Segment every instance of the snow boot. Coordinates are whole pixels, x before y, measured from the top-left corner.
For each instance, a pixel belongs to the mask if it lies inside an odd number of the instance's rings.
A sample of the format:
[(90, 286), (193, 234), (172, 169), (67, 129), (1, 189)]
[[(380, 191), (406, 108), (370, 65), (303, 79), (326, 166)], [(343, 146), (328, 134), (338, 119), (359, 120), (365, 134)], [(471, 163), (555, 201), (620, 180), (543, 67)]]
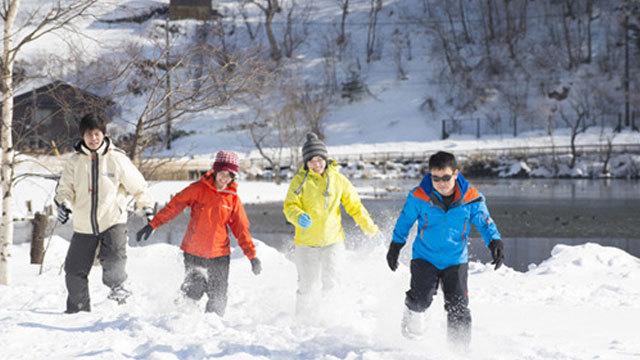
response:
[(123, 285), (121, 284), (111, 289), (111, 291), (108, 295), (107, 297), (108, 299), (116, 301), (119, 305), (125, 304), (128, 297), (132, 294), (129, 290), (125, 289)]
[(424, 313), (415, 312), (407, 308), (405, 308), (401, 322), (401, 329), (402, 335), (409, 339), (415, 340), (421, 338), (423, 334), (423, 321)]
[(447, 339), (450, 347), (457, 352), (464, 353), (468, 352), (470, 346), (471, 338), (471, 323), (462, 323), (449, 321), (447, 328)]

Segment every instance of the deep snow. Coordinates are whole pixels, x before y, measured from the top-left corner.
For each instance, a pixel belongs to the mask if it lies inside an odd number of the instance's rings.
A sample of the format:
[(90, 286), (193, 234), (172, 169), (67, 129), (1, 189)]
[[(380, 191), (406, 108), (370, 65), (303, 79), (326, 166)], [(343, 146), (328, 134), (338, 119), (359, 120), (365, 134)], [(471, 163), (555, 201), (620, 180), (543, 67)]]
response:
[(467, 354), (448, 347), (445, 337), (446, 320), (441, 293), (428, 311), (427, 330), (424, 340), (404, 340), (399, 330), (404, 291), (408, 289), (409, 271), (404, 264), (394, 274), (386, 267), (384, 247), (365, 247), (348, 253), (348, 261), (343, 273), (343, 292), (315, 314), (321, 319), (311, 323), (298, 322), (293, 316), (296, 284), (295, 264), (282, 254), (256, 240), (257, 252), (263, 263), (263, 272), (258, 277), (251, 274), (249, 262), (236, 247), (232, 255), (228, 309), (224, 318), (204, 313), (204, 300), (197, 304), (175, 303), (183, 274), (182, 255), (177, 247), (165, 244), (130, 247), (128, 265), (129, 285), (135, 294), (127, 304), (120, 306), (106, 299), (107, 289), (100, 283), (101, 269), (95, 266), (89, 278), (93, 312), (70, 315), (63, 314), (65, 299), (64, 275), (57, 274), (69, 242), (56, 236), (46, 257), (44, 275), (37, 276), (39, 265), (29, 265), (29, 244), (17, 245), (14, 252), (15, 283), (12, 287), (0, 286), (0, 345), (3, 359), (67, 359), (72, 357), (99, 359), (505, 359), (636, 359), (640, 356), (637, 332), (640, 307), (640, 260), (618, 249), (591, 244), (576, 246), (555, 246), (550, 259), (524, 273), (504, 267), (495, 272), (490, 264), (470, 263), (470, 306), (474, 320), (472, 345)]

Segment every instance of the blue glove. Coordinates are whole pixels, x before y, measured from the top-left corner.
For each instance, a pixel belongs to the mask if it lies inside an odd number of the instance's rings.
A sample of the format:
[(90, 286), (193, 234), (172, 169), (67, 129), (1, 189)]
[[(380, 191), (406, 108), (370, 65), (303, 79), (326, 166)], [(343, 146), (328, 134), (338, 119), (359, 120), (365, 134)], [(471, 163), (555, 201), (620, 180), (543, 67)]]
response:
[(378, 234), (373, 238), (376, 242), (378, 246), (382, 245), (385, 241), (385, 238), (382, 232), (378, 232)]
[(309, 215), (305, 213), (302, 213), (298, 218), (298, 225), (304, 229), (305, 229), (311, 226), (312, 222), (312, 221)]

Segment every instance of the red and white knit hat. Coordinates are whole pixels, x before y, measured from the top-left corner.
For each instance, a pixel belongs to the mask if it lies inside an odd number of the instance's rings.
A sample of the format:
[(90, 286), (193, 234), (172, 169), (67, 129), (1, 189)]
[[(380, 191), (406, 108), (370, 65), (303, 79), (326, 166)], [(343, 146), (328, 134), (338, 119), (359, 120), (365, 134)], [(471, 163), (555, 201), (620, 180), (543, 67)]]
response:
[(213, 165), (213, 170), (217, 172), (224, 171), (228, 171), (235, 175), (239, 174), (238, 173), (239, 167), (239, 158), (237, 154), (233, 152), (221, 150), (216, 155)]

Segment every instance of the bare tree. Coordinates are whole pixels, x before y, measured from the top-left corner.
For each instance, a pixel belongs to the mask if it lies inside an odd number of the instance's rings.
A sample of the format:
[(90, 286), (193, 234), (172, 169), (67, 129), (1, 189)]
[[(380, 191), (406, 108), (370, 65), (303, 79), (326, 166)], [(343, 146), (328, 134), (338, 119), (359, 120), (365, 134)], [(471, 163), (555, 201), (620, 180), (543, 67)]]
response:
[(310, 88), (298, 84), (291, 80), (279, 81), (274, 79), (263, 85), (271, 91), (263, 91), (251, 97), (247, 97), (246, 102), (253, 114), (252, 118), (240, 120), (236, 123), (235, 128), (247, 130), (252, 143), (273, 170), (276, 182), (281, 180), (280, 172), (283, 167), (293, 167), (299, 164), (298, 152), (305, 132), (313, 131), (323, 138), (324, 130), (324, 117), (328, 111), (329, 97), (324, 93), (314, 94)]
[(366, 52), (366, 60), (368, 64), (371, 60), (374, 53), (374, 48), (376, 43), (376, 39), (377, 21), (378, 14), (382, 9), (382, 0), (370, 0), (369, 24), (368, 29), (367, 35)]
[(13, 75), (14, 63), (23, 46), (40, 38), (45, 34), (71, 27), (72, 20), (84, 14), (98, 0), (82, 0), (62, 2), (41, 5), (30, 13), (21, 14), (24, 21), (15, 23), (20, 11), (20, 0), (4, 0), (0, 11), (0, 17), (3, 21), (3, 44), (0, 70), (2, 81), (1, 87), (2, 93), (2, 127), (1, 131), (2, 151), (2, 235), (0, 242), (0, 284), (9, 285), (11, 280), (9, 260), (11, 256), (11, 248), (13, 241), (13, 216), (12, 205), (13, 199), (12, 192), (14, 177), (14, 168), (15, 154), (12, 135), (13, 103), (14, 92)]
[(399, 29), (394, 29), (392, 36), (392, 42), (394, 50), (394, 61), (396, 66), (396, 70), (398, 74), (398, 80), (407, 80), (408, 78), (404, 69), (402, 61), (402, 57), (403, 49), (406, 44), (402, 35)]
[(278, 0), (243, 0), (246, 2), (251, 3), (255, 5), (264, 13), (265, 17), (265, 28), (268, 40), (271, 50), (271, 58), (275, 61), (279, 61), (282, 56), (278, 43), (275, 36), (273, 32), (273, 20), (276, 14), (281, 12), (282, 10)]
[(527, 106), (527, 102), (529, 91), (529, 83), (526, 79), (514, 78), (512, 83), (509, 83), (509, 86), (503, 88), (503, 93), (510, 113), (513, 132), (513, 136), (517, 138), (518, 132), (518, 123), (519, 119), (524, 118), (526, 114)]
[(283, 2), (283, 9), (286, 16), (286, 20), (284, 24), (282, 34), (283, 32), (282, 48), (286, 57), (291, 58), (293, 55), (294, 50), (304, 43), (308, 35), (308, 21), (313, 8), (311, 2), (308, 2), (301, 6), (294, 0), (293, 0)]
[(252, 25), (252, 23), (249, 19), (249, 15), (246, 9), (247, 2), (242, 2), (240, 5), (239, 12), (242, 17), (249, 36), (251, 40), (255, 40), (262, 26), (261, 20), (257, 25)]
[(328, 112), (331, 99), (330, 93), (326, 88), (322, 88), (322, 91), (316, 92), (307, 84), (302, 93), (297, 92), (297, 97), (293, 99), (297, 104), (295, 108), (298, 112), (309, 129), (323, 139), (325, 138), (325, 117)]
[(577, 160), (576, 139), (578, 135), (585, 132), (589, 127), (593, 125), (592, 119), (594, 108), (594, 95), (591, 90), (584, 86), (578, 86), (578, 88), (573, 91), (572, 94), (568, 100), (572, 113), (566, 114), (561, 106), (559, 109), (559, 114), (564, 123), (568, 126), (571, 134), (570, 140), (571, 158), (570, 168), (573, 169)]
[(609, 176), (610, 173), (609, 164), (613, 150), (613, 140), (617, 134), (612, 127), (605, 127), (604, 121), (601, 127), (600, 138), (601, 142), (604, 146), (600, 152), (603, 162), (603, 166), (601, 174), (604, 176)]
[[(236, 95), (250, 90), (257, 78), (262, 75), (264, 68), (255, 55), (251, 53), (222, 53), (221, 47), (210, 44), (200, 44), (178, 49), (159, 47), (155, 57), (147, 57), (143, 48), (132, 46), (129, 53), (134, 66), (126, 66), (134, 71), (127, 73), (129, 83), (136, 80), (135, 74), (143, 73), (143, 83), (139, 94), (145, 99), (143, 109), (137, 110), (138, 116), (132, 124), (135, 128), (128, 143), (128, 154), (134, 160), (139, 160), (141, 152), (153, 145), (158, 130), (169, 121), (179, 119), (188, 114), (197, 113), (226, 104)], [(167, 51), (172, 51), (171, 64), (168, 68), (165, 61)], [(207, 60), (194, 61), (202, 52), (208, 54)], [(166, 80), (170, 75), (173, 80), (169, 89), (166, 85)], [(171, 99), (170, 106), (166, 106), (169, 98)], [(196, 83), (197, 91), (193, 90)]]
[(337, 61), (337, 51), (336, 47), (337, 45), (330, 36), (325, 35), (323, 39), (324, 41), (324, 47), (322, 48), (323, 70), (324, 83), (325, 89), (331, 93), (336, 93), (338, 90), (338, 85), (336, 65)]
[(336, 0), (338, 4), (342, 11), (341, 21), (340, 26), (340, 33), (338, 37), (337, 38), (336, 42), (339, 46), (343, 45), (346, 41), (345, 27), (347, 15), (349, 14), (349, 0)]

